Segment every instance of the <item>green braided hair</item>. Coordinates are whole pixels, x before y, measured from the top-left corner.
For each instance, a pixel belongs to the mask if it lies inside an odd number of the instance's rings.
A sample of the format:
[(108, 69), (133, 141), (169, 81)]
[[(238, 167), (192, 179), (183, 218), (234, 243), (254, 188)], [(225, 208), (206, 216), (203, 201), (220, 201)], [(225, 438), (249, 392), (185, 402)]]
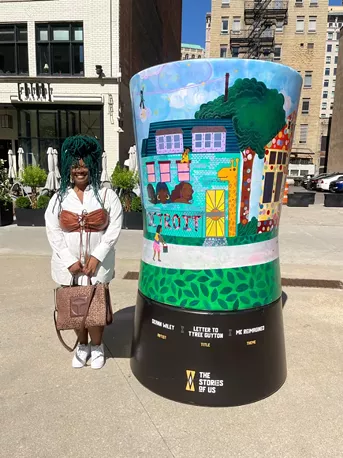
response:
[(70, 178), (71, 168), (77, 166), (81, 158), (89, 170), (89, 183), (93, 189), (96, 197), (101, 204), (101, 199), (99, 193), (100, 185), (101, 167), (102, 149), (100, 143), (96, 138), (85, 135), (77, 135), (66, 138), (62, 146), (61, 157), (61, 178), (59, 194), (61, 201), (66, 196), (67, 192), (71, 185)]

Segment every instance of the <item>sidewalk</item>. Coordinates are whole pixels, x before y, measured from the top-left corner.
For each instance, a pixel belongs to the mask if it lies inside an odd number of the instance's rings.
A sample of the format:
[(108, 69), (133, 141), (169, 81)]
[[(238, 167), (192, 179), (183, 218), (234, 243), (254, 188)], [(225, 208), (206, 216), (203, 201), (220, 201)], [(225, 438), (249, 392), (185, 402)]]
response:
[[(288, 377), (284, 386), (272, 396), (257, 403), (235, 408), (204, 408), (174, 403), (152, 393), (139, 384), (130, 371), (129, 360), (133, 317), (138, 281), (122, 279), (126, 271), (138, 271), (141, 245), (141, 233), (124, 231), (117, 250), (117, 277), (111, 285), (115, 315), (113, 324), (106, 329), (107, 363), (101, 371), (93, 371), (89, 367), (79, 370), (71, 369), (71, 355), (62, 348), (55, 335), (52, 318), (54, 285), (50, 277), (50, 251), (44, 236), (44, 228), (0, 228), (0, 261), (1, 271), (0, 294), (0, 456), (18, 458), (151, 458), (155, 457), (168, 458), (277, 458), (336, 458), (343, 455), (343, 441), (341, 430), (343, 419), (342, 307), (343, 291), (326, 289), (284, 288), (287, 298), (284, 313), (288, 369)], [(280, 237), (283, 272), (323, 275), (329, 276), (330, 264), (340, 278), (342, 271), (342, 242), (343, 212), (316, 207), (307, 209), (284, 208)]]

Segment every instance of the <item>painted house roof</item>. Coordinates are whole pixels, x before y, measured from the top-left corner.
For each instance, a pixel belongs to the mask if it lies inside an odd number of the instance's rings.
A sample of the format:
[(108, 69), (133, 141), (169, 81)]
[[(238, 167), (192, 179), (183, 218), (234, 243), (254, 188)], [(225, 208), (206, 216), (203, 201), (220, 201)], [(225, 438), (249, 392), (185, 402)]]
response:
[[(182, 120), (178, 120), (152, 123), (150, 124), (149, 135), (148, 139), (143, 141), (142, 150), (142, 157), (157, 155), (156, 146), (156, 134), (160, 134), (161, 131), (165, 131), (167, 129), (174, 129), (179, 131), (182, 130), (183, 134), (183, 141), (184, 147), (192, 147), (192, 130), (193, 134), (199, 128), (199, 132), (209, 131), (216, 132), (221, 132), (224, 130), (219, 128), (225, 128), (226, 132), (226, 152), (231, 153), (240, 153), (240, 149), (238, 143), (231, 119), (186, 119)], [(212, 129), (207, 129), (207, 127), (212, 127)], [(202, 153), (193, 153), (197, 155)]]

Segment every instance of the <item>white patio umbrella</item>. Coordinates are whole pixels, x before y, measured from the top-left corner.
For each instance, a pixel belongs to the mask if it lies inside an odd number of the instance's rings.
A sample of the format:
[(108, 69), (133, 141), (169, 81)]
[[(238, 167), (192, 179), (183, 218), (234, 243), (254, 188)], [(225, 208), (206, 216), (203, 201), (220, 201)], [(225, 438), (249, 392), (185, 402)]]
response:
[(54, 170), (56, 181), (56, 189), (57, 191), (60, 187), (60, 179), (61, 177), (58, 164), (58, 153), (56, 149), (53, 149), (53, 156)]
[(124, 165), (128, 167), (130, 171), (138, 171), (138, 166), (136, 150), (136, 146), (134, 145), (132, 146), (131, 146), (128, 153), (129, 157), (129, 159), (125, 160)]
[(48, 175), (47, 180), (44, 188), (52, 191), (55, 191), (57, 188), (57, 186), (54, 166), (53, 149), (52, 147), (49, 147), (47, 151), (48, 167)]
[(18, 175), (19, 179), (22, 179), (23, 174), (25, 165), (24, 155), (24, 151), (23, 148), (20, 147), (18, 150)]
[(15, 152), (14, 152), (10, 149), (8, 152), (8, 177), (13, 180), (16, 179), (17, 173), (16, 157)]
[(104, 151), (102, 155), (102, 165), (101, 180), (101, 184), (106, 187), (109, 187), (110, 183), (109, 176), (108, 178), (107, 163), (107, 155), (105, 151)]

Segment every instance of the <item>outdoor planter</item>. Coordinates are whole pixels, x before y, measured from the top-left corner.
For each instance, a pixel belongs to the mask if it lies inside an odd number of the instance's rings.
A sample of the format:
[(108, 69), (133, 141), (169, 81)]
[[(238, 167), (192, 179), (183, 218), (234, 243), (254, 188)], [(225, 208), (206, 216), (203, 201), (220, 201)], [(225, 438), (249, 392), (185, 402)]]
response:
[(343, 193), (331, 193), (329, 194), (325, 194), (324, 197), (324, 206), (327, 207), (343, 207)]
[(277, 391), (286, 380), (286, 361), (282, 314), (281, 279), (278, 255), (278, 227), (295, 125), (296, 113), (302, 81), (297, 71), (270, 61), (231, 59), (200, 59), (169, 63), (144, 70), (132, 78), (130, 88), (135, 128), (144, 222), (144, 237), (134, 325), (131, 365), (133, 373), (141, 383), (154, 392), (172, 400), (198, 405), (221, 406), (241, 405), (263, 399)]
[(308, 200), (309, 204), (309, 205), (313, 205), (315, 203), (315, 199), (316, 193), (314, 192), (295, 192), (295, 195), (299, 195), (304, 196), (304, 198)]
[(0, 226), (2, 226), (11, 225), (13, 222), (13, 204), (11, 203), (4, 205), (1, 201), (0, 204)]
[(44, 215), (46, 210), (44, 209), (28, 209), (16, 208), (15, 211), (16, 217), (16, 221), (18, 226), (39, 226), (37, 227), (45, 226), (45, 222)]
[(292, 194), (288, 194), (288, 199), (287, 206), (290, 207), (308, 207), (310, 203), (310, 200), (314, 198), (310, 194), (308, 197), (307, 193), (296, 193)]
[(123, 215), (123, 226), (122, 224), (123, 229), (136, 230), (142, 230), (143, 228), (143, 219), (142, 212), (124, 212)]

